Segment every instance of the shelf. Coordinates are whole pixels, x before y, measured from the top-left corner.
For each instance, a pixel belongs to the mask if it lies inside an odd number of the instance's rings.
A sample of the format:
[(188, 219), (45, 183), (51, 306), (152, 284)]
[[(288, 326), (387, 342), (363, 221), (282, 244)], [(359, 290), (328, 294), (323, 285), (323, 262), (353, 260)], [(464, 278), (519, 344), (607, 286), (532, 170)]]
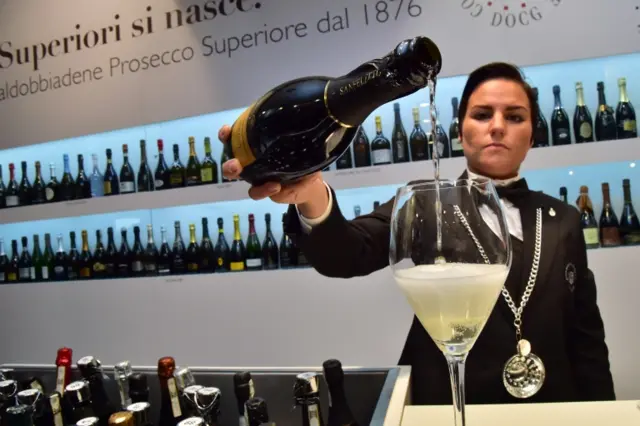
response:
[[(0, 224), (6, 224), (60, 218), (84, 216), (138, 210), (145, 210), (247, 199), (248, 184), (242, 182), (219, 184), (145, 193), (140, 193), (31, 206), (0, 210)], [(640, 138), (638, 139), (621, 140), (531, 149), (521, 171), (538, 170), (635, 160), (640, 159)], [(431, 161), (419, 162), (325, 172), (324, 176), (327, 182), (336, 190), (402, 184), (412, 180), (431, 177), (433, 173), (433, 165)], [(441, 163), (441, 177), (446, 178), (457, 178), (465, 169), (465, 158), (444, 159)]]

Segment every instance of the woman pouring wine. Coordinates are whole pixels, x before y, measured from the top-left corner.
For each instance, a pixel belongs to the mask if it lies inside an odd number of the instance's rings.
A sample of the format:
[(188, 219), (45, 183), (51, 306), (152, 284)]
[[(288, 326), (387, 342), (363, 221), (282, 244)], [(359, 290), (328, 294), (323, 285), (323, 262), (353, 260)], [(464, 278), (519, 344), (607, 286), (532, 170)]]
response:
[[(533, 128), (538, 112), (538, 106), (532, 89), (524, 80), (519, 69), (506, 63), (491, 63), (470, 73), (460, 101), (459, 113), (460, 131), (467, 167), (460, 178), (469, 180), (487, 178), (495, 185), (509, 233), (512, 254), (504, 287), (496, 292), (497, 300), (466, 361), (466, 401), (473, 404), (504, 403), (524, 401), (549, 402), (615, 399), (602, 318), (598, 309), (594, 276), (588, 268), (586, 250), (577, 210), (548, 195), (530, 190), (518, 171), (533, 143)], [(348, 220), (342, 215), (334, 191), (317, 172), (287, 186), (272, 182), (250, 188), (249, 195), (256, 200), (268, 197), (275, 202), (290, 204), (285, 232), (297, 239), (309, 262), (320, 273), (327, 276), (346, 278), (366, 275), (389, 266), (391, 220), (394, 207), (394, 199), (383, 204), (370, 214)], [(449, 371), (431, 330), (427, 330), (415, 317), (398, 364), (412, 366), (412, 401), (417, 404), (452, 404)], [(517, 350), (521, 358), (535, 374), (520, 381), (511, 379), (519, 373), (511, 362)], [(227, 179), (237, 179), (242, 171), (239, 161), (233, 159), (223, 164), (223, 173)], [(230, 139), (230, 126), (224, 126), (218, 134), (224, 143)], [(472, 242), (482, 254), (482, 238), (473, 237)]]

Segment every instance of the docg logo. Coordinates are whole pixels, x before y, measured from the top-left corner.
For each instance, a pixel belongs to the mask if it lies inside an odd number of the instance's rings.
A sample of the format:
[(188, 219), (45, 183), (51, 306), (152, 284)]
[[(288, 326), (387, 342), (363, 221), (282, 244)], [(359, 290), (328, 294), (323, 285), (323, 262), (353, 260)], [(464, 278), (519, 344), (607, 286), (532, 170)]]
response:
[(461, 5), (462, 9), (468, 12), (471, 17), (486, 20), (488, 24), (493, 27), (499, 27), (514, 28), (518, 26), (528, 26), (540, 21), (544, 18), (545, 14), (562, 4), (562, 0), (461, 0)]

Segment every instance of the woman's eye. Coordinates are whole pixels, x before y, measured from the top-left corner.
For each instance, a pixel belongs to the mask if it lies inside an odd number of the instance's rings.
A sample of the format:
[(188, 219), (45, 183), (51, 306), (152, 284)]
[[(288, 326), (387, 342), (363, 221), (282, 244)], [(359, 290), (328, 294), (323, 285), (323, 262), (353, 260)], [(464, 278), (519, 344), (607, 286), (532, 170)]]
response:
[(487, 120), (491, 118), (492, 116), (492, 114), (487, 112), (475, 112), (472, 117), (477, 120)]
[(524, 119), (522, 116), (518, 115), (513, 115), (508, 117), (509, 120), (514, 122), (519, 123), (524, 121)]

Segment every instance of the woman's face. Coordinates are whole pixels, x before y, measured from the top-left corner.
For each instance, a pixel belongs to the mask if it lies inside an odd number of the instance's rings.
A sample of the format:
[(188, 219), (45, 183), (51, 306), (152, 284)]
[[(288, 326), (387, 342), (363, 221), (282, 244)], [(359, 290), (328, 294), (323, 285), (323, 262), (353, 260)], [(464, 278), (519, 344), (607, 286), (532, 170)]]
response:
[(470, 97), (462, 128), (462, 142), (465, 155), (470, 171), (495, 179), (506, 179), (517, 175), (521, 164), (524, 160), (531, 145), (533, 126), (531, 120), (531, 106), (525, 91), (518, 83), (501, 79), (487, 81), (477, 87)]

